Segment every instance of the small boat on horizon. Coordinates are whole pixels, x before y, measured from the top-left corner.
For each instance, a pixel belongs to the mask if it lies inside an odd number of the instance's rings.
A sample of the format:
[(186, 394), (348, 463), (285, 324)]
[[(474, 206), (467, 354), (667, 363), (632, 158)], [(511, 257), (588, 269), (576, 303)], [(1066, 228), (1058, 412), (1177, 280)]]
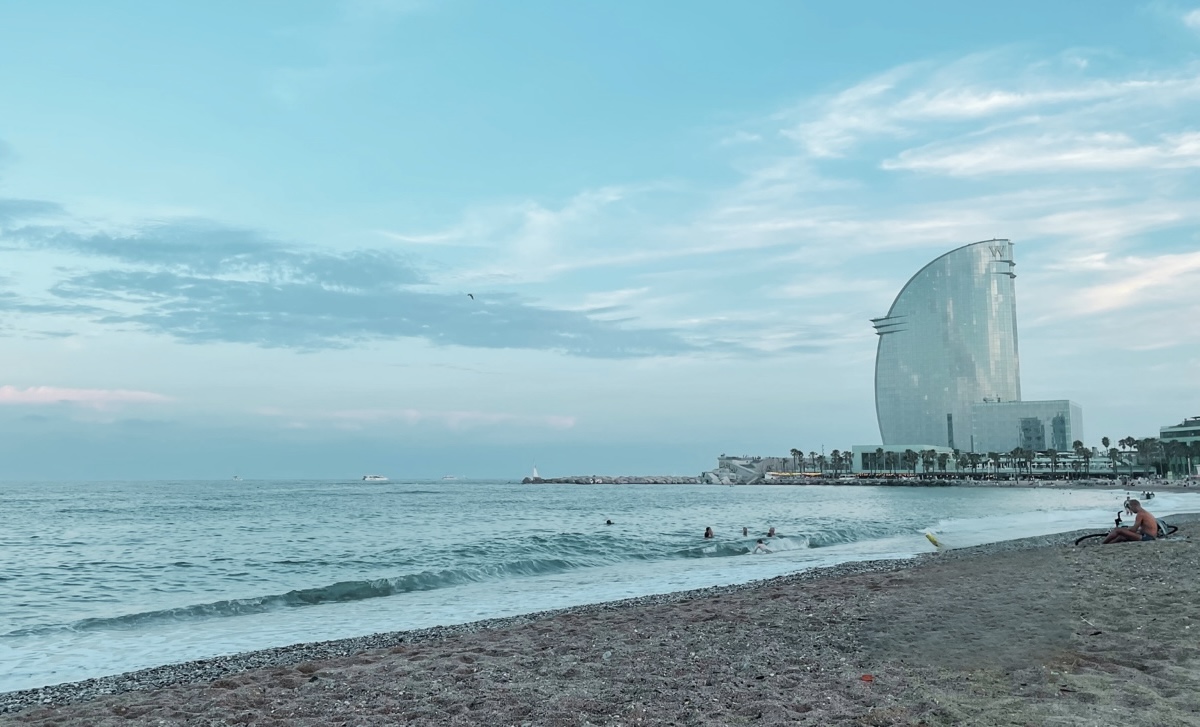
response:
[(444, 475), (441, 479), (441, 480), (446, 481), (456, 481), (459, 479), (457, 476), (451, 475)]
[(370, 474), (366, 475), (363, 475), (362, 480), (365, 481), (372, 481), (377, 482), (388, 481), (388, 478), (386, 476), (375, 474)]

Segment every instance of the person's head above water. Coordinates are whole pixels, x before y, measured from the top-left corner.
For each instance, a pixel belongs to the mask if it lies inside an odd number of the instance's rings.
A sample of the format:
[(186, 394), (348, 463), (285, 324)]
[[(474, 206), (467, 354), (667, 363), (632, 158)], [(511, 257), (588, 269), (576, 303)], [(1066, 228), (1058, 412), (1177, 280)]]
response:
[(614, 522), (610, 519), (608, 519), (605, 524), (608, 525), (612, 525), (613, 523)]
[(713, 531), (711, 527), (706, 527), (704, 532), (704, 536), (705, 538), (709, 538), (713, 537)]

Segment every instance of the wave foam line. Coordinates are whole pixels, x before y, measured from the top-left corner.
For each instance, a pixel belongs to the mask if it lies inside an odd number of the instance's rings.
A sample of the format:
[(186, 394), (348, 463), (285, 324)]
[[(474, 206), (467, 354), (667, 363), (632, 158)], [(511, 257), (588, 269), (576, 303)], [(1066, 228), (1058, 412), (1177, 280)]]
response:
[(550, 574), (600, 564), (577, 560), (557, 559), (528, 559), (499, 565), (413, 574), (384, 579), (343, 581), (320, 587), (294, 590), (284, 593), (241, 599), (232, 599), (202, 604), (109, 617), (84, 619), (65, 625), (27, 627), (4, 634), (3, 639), (67, 630), (86, 631), (117, 629), (132, 629), (163, 622), (208, 619), (256, 614), (278, 609), (357, 601), (449, 587), (492, 579)]

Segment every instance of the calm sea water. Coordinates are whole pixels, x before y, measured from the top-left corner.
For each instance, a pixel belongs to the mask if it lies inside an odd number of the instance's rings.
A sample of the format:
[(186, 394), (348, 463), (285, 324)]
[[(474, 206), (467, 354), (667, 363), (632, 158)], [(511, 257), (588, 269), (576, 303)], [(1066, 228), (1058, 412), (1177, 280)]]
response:
[[(922, 534), (929, 529), (952, 547), (1109, 524), (1125, 494), (1111, 491), (964, 488), (639, 486), (533, 486), (496, 482), (166, 481), (162, 482), (0, 483), (0, 691), (33, 687), (251, 649), (468, 621), (633, 596), (753, 580), (849, 560), (908, 557), (932, 549)], [(1155, 514), (1200, 511), (1200, 494), (1164, 494), (1152, 501)], [(749, 553), (771, 525), (778, 529), (771, 555)], [(717, 538), (703, 540), (704, 527), (713, 526)]]

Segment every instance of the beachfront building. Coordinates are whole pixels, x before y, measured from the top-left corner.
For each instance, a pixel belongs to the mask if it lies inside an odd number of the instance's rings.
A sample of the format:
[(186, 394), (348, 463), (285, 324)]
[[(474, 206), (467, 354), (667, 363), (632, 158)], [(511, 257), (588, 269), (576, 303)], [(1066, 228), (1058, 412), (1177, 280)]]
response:
[(878, 340), (875, 376), (876, 410), (884, 448), (899, 446), (921, 450), (939, 446), (963, 452), (1006, 452), (1018, 447), (1035, 451), (1070, 451), (1074, 441), (1083, 439), (1082, 411), (1078, 405), (1064, 400), (1022, 402), (1017, 336), (1014, 245), (1007, 239), (994, 239), (965, 245), (939, 256), (919, 270), (901, 289), (886, 316), (872, 320)]
[(882, 441), (885, 446), (917, 443), (973, 451), (971, 415), (974, 402), (1021, 400), (1016, 322), (1013, 245), (1009, 240), (995, 239), (966, 245), (941, 255), (920, 269), (903, 287), (884, 317), (871, 320), (879, 337), (875, 373), (876, 410)]
[(1200, 416), (1187, 418), (1178, 425), (1160, 427), (1160, 439), (1163, 443), (1170, 442), (1177, 442), (1189, 444), (1200, 441)]
[(878, 475), (899, 474), (952, 473), (958, 471), (957, 460), (954, 450), (948, 447), (925, 445), (853, 445), (852, 450), (851, 474), (873, 474)]
[(1178, 425), (1160, 427), (1159, 439), (1166, 452), (1173, 473), (1185, 473), (1189, 476), (1200, 476), (1200, 416), (1187, 418)]
[(709, 484), (746, 484), (765, 481), (768, 472), (789, 472), (793, 466), (793, 459), (784, 457), (758, 456), (745, 455), (733, 456), (722, 454), (718, 458), (717, 468), (700, 474), (699, 482)]
[(1075, 441), (1083, 441), (1082, 411), (1078, 404), (1067, 400), (1046, 401), (980, 402), (972, 405), (972, 452), (1009, 452), (1016, 448), (1042, 452), (1050, 450), (1071, 452)]

